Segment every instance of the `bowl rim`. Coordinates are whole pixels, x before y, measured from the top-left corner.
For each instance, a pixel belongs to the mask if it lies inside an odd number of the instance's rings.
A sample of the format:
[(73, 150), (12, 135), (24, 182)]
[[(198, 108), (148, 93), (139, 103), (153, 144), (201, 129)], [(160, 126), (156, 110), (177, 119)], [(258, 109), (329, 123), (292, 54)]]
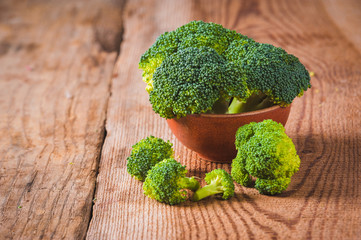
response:
[(213, 118), (234, 118), (246, 116), (258, 115), (259, 114), (271, 112), (281, 108), (285, 109), (291, 107), (291, 104), (285, 107), (281, 107), (280, 105), (276, 105), (266, 108), (258, 110), (247, 112), (240, 113), (234, 114), (209, 114), (205, 113), (197, 114), (190, 114), (185, 117), (194, 117)]

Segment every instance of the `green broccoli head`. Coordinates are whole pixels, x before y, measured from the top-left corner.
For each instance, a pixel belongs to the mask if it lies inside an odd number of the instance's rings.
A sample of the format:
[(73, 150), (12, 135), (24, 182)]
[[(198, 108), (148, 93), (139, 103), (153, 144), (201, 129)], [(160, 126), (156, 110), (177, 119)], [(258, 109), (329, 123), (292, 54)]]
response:
[[(160, 35), (156, 41), (142, 56), (138, 65), (143, 71), (143, 79), (147, 84), (146, 89), (151, 96), (153, 91), (158, 91), (150, 97), (154, 110), (163, 117), (168, 118), (180, 117), (195, 113), (236, 113), (252, 111), (268, 107), (277, 104), (284, 107), (289, 105), (296, 96), (300, 96), (311, 86), (309, 73), (296, 57), (281, 49), (268, 44), (262, 44), (234, 31), (225, 28), (218, 24), (193, 21), (172, 31)], [(162, 97), (161, 87), (165, 87), (166, 96)], [(171, 104), (166, 107), (161, 105)], [(162, 104), (163, 98), (166, 103)], [(170, 91), (173, 86), (175, 90)], [(183, 80), (178, 80), (179, 76)]]
[(132, 146), (132, 150), (130, 155), (127, 159), (127, 170), (130, 175), (134, 176), (137, 180), (143, 181), (146, 177), (149, 170), (156, 164), (164, 159), (172, 157), (174, 153), (172, 148), (173, 144), (168, 141), (166, 143), (163, 139), (154, 137), (155, 136), (150, 136), (146, 138), (139, 141), (139, 142)]
[(139, 63), (139, 67), (143, 70), (143, 79), (147, 84), (146, 90), (150, 93), (153, 89), (153, 74), (167, 56), (171, 55), (183, 49), (190, 47), (194, 47), (198, 48), (203, 47), (208, 47), (214, 49), (220, 56), (224, 52), (232, 41), (236, 40), (247, 39), (247, 37), (233, 31), (225, 28), (221, 25), (213, 23), (206, 23), (202, 21), (193, 21), (180, 27), (173, 31), (164, 33), (158, 37), (156, 41), (142, 56)]
[(193, 201), (198, 201), (209, 196), (217, 194), (221, 194), (223, 199), (227, 199), (231, 198), (234, 194), (234, 185), (232, 177), (228, 172), (223, 169), (216, 169), (206, 174), (205, 181), (206, 181), (208, 185), (196, 191), (193, 196)]
[(167, 57), (157, 69), (153, 76), (153, 91), (150, 92), (150, 100), (154, 111), (162, 117), (167, 118), (182, 117), (189, 114), (204, 113), (210, 111), (219, 99), (223, 99), (228, 100), (232, 97), (236, 97), (241, 100), (246, 99), (249, 95), (249, 91), (246, 85), (246, 80), (240, 69), (231, 63), (229, 63), (213, 49), (208, 47), (194, 48), (191, 47), (180, 50), (176, 53)]
[(199, 182), (193, 177), (190, 178), (186, 177), (187, 169), (173, 158), (168, 158), (158, 163), (149, 171), (147, 176), (143, 185), (144, 194), (151, 198), (161, 202), (173, 205), (183, 202), (187, 199), (187, 193), (185, 189), (189, 189), (195, 191), (200, 187)]
[(309, 73), (299, 59), (293, 55), (288, 53), (281, 48), (275, 47), (269, 44), (265, 44), (244, 40), (242, 41), (234, 41), (225, 53), (225, 57), (229, 60), (239, 65), (244, 71), (247, 77), (247, 84), (252, 93), (258, 94), (261, 93), (266, 95), (275, 104), (282, 106), (287, 106), (292, 103), (295, 97), (303, 95), (304, 91), (311, 87)]
[(287, 187), (293, 174), (299, 170), (300, 160), (292, 140), (285, 134), (284, 126), (269, 119), (259, 123), (252, 122), (239, 128), (236, 134), (236, 140), (235, 144), (238, 151), (237, 157), (233, 160), (231, 172), (234, 180), (240, 184), (248, 187), (250, 183), (250, 175), (257, 178), (255, 187), (263, 194), (268, 194), (272, 195), (283, 192)]

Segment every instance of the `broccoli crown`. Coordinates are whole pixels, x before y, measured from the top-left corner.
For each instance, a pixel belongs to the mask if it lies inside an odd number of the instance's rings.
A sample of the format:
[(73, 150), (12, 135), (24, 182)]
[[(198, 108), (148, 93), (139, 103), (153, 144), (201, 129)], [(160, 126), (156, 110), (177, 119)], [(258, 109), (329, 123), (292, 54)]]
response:
[(296, 96), (302, 96), (304, 91), (311, 87), (309, 73), (296, 57), (281, 49), (268, 44), (262, 44), (234, 31), (225, 28), (218, 24), (199, 21), (193, 21), (172, 31), (160, 35), (156, 41), (142, 56), (139, 63), (139, 68), (143, 70), (143, 79), (147, 84), (146, 90), (150, 93), (150, 99), (154, 110), (163, 117), (168, 118), (180, 117), (195, 113), (236, 113), (257, 110), (275, 104), (282, 106), (288, 106)]
[(147, 176), (143, 185), (144, 194), (151, 198), (161, 202), (173, 205), (183, 202), (187, 199), (187, 193), (185, 189), (189, 189), (195, 192), (199, 187), (199, 182), (193, 177), (190, 178), (186, 177), (187, 169), (173, 158), (168, 158), (158, 163), (149, 171)]
[(234, 194), (234, 185), (232, 176), (229, 173), (223, 169), (216, 169), (206, 174), (205, 181), (206, 181), (208, 185), (198, 190), (194, 193), (193, 198), (194, 201), (198, 201), (206, 197), (216, 194), (222, 194), (222, 199), (227, 199), (231, 198)]
[(250, 182), (250, 175), (257, 178), (255, 187), (262, 193), (273, 195), (281, 192), (285, 190), (290, 182), (291, 176), (299, 170), (300, 160), (292, 140), (286, 135), (284, 127), (281, 124), (269, 119), (259, 123), (252, 122), (239, 128), (236, 134), (236, 147), (238, 151), (237, 157), (233, 160), (231, 173), (235, 181), (242, 185), (248, 186)]
[(296, 96), (302, 96), (304, 91), (311, 87), (309, 73), (299, 59), (293, 55), (288, 53), (281, 48), (275, 47), (269, 44), (265, 44), (244, 40), (242, 41), (234, 41), (225, 53), (227, 59), (239, 65), (244, 71), (247, 77), (247, 85), (252, 92), (260, 92), (269, 96), (274, 103), (282, 106), (286, 106), (290, 104)]
[(211, 110), (216, 101), (221, 98), (228, 99), (235, 96), (239, 99), (246, 99), (250, 94), (246, 84), (246, 80), (240, 69), (233, 64), (228, 62), (213, 49), (208, 47), (194, 48), (190, 47), (181, 50), (174, 54), (167, 57), (157, 69), (153, 76), (153, 91), (150, 92), (150, 100), (154, 111), (162, 117), (167, 118), (182, 117), (189, 114), (204, 113)]
[(142, 56), (139, 63), (139, 67), (143, 70), (143, 79), (147, 84), (147, 91), (149, 92), (153, 90), (153, 74), (167, 56), (171, 55), (182, 49), (190, 47), (194, 47), (198, 48), (203, 47), (209, 47), (215, 50), (218, 54), (222, 54), (227, 48), (232, 41), (236, 40), (247, 39), (247, 37), (225, 28), (221, 25), (213, 23), (206, 23), (202, 21), (192, 21), (170, 32), (166, 32), (158, 37), (156, 41)]
[(146, 138), (139, 141), (139, 142), (132, 146), (132, 150), (130, 155), (127, 159), (127, 170), (130, 175), (134, 176), (137, 180), (143, 181), (146, 177), (149, 170), (155, 165), (164, 159), (172, 157), (174, 153), (172, 148), (173, 144), (168, 141), (166, 143), (163, 139), (154, 137), (155, 136), (150, 136)]

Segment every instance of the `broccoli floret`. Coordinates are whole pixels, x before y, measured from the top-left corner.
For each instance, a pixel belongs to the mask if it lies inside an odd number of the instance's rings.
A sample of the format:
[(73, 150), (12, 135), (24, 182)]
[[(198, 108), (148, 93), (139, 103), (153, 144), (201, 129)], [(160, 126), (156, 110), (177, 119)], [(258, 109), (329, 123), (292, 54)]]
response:
[(166, 58), (166, 57), (175, 53), (180, 50), (190, 47), (194, 47), (198, 48), (203, 47), (209, 47), (215, 50), (218, 54), (222, 55), (223, 53), (228, 47), (232, 41), (237, 40), (248, 39), (247, 37), (236, 32), (225, 28), (221, 25), (213, 23), (206, 23), (202, 21), (192, 21), (170, 32), (166, 32), (158, 37), (156, 41), (142, 56), (139, 63), (139, 68), (143, 70), (143, 79), (147, 84), (146, 90), (150, 93), (153, 89), (153, 75), (156, 70)]
[(198, 201), (209, 196), (217, 194), (221, 194), (223, 199), (227, 199), (231, 198), (234, 194), (234, 185), (232, 177), (228, 172), (223, 169), (216, 169), (206, 174), (205, 181), (209, 184), (204, 187), (199, 189), (194, 193), (193, 197), (193, 201)]
[(143, 181), (146, 177), (149, 170), (156, 164), (164, 159), (168, 158), (173, 157), (174, 153), (172, 148), (173, 144), (168, 141), (166, 143), (163, 139), (154, 137), (153, 135), (148, 137), (139, 141), (139, 142), (132, 146), (132, 150), (130, 155), (127, 159), (127, 170), (130, 175), (134, 176), (137, 180)]
[(189, 189), (195, 191), (200, 187), (199, 182), (193, 177), (190, 178), (186, 176), (187, 171), (185, 167), (178, 162), (172, 158), (168, 158), (158, 163), (149, 171), (147, 176), (143, 185), (144, 194), (151, 198), (161, 202), (173, 205), (183, 202), (187, 199), (187, 193), (185, 189)]
[[(237, 64), (244, 70), (247, 78), (247, 84), (254, 98), (250, 98), (246, 103), (238, 103), (240, 111), (248, 111), (255, 110), (269, 106), (271, 104), (276, 104), (282, 106), (287, 106), (292, 103), (293, 99), (298, 96), (302, 96), (304, 92), (311, 87), (309, 73), (299, 59), (293, 55), (280, 48), (275, 47), (269, 44), (255, 43), (257, 42), (244, 40), (242, 41), (234, 41), (226, 51), (224, 55), (228, 60)], [(235, 101), (234, 105), (238, 105)]]
[(208, 47), (202, 47), (200, 48), (186, 48), (174, 54), (167, 57), (157, 69), (153, 76), (154, 81), (153, 84), (154, 89), (150, 93), (150, 100), (154, 111), (162, 117), (167, 118), (182, 117), (190, 114), (205, 113), (212, 110), (216, 102), (224, 102), (228, 105), (229, 99), (234, 97), (242, 101), (249, 97), (249, 91), (246, 85), (246, 80), (240, 69), (233, 64), (228, 62), (213, 49)]
[(269, 119), (259, 123), (252, 122), (239, 128), (236, 134), (236, 140), (235, 144), (238, 151), (237, 157), (233, 160), (231, 173), (234, 180), (238, 183), (245, 186), (249, 186), (251, 182), (251, 176), (257, 178), (255, 187), (260, 193), (272, 195), (279, 193), (287, 189), (293, 174), (298, 171), (300, 163), (300, 159), (297, 153), (294, 145), (291, 139), (286, 135), (284, 127), (281, 124)]

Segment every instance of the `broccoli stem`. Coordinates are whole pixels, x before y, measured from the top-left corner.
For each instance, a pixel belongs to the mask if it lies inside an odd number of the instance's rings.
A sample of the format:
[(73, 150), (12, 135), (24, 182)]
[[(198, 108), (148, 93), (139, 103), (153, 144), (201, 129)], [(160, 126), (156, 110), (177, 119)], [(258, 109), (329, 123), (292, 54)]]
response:
[(208, 185), (196, 191), (193, 196), (193, 201), (198, 201), (209, 196), (222, 193), (224, 192), (222, 185), (216, 184), (217, 183), (213, 183)]
[(245, 103), (240, 101), (236, 98), (233, 98), (233, 99), (228, 109), (228, 114), (233, 114), (258, 110), (272, 106), (273, 104), (269, 97), (262, 93), (254, 93), (249, 97)]
[(226, 113), (230, 114), (234, 114), (244, 112), (245, 104), (244, 102), (240, 102), (237, 98), (233, 98), (233, 99), (229, 107), (228, 108), (228, 112)]
[(181, 189), (189, 189), (193, 191), (197, 191), (200, 187), (200, 185), (198, 181), (193, 177), (189, 178), (190, 177), (183, 177), (185, 178), (181, 178), (178, 183)]

